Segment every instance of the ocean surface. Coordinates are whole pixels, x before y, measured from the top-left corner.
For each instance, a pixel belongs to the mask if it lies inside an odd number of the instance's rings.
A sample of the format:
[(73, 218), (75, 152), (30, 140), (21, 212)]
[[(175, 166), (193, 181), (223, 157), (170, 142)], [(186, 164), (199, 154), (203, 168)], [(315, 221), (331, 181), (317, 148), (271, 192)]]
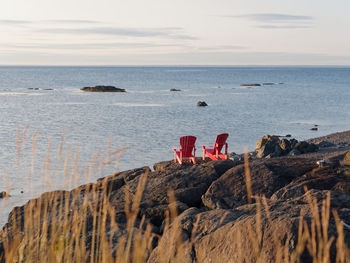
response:
[[(13, 206), (20, 205), (43, 192), (54, 189), (70, 188), (83, 183), (92, 182), (115, 171), (139, 167), (174, 158), (171, 147), (178, 146), (180, 135), (197, 135), (197, 156), (201, 155), (201, 144), (213, 144), (216, 134), (228, 132), (229, 152), (243, 153), (245, 147), (253, 151), (256, 141), (265, 134), (291, 135), (296, 139), (301, 140), (350, 129), (350, 67), (73, 67), (11, 67), (1, 66), (0, 71), (0, 191), (9, 191), (12, 197), (5, 200), (0, 200), (0, 225), (6, 221), (7, 214)], [(110, 85), (126, 89), (127, 93), (90, 93), (79, 91), (83, 86)], [(118, 165), (112, 162), (117, 155), (109, 155), (124, 147), (128, 148), (122, 152)], [(205, 101), (209, 107), (196, 107), (197, 101)], [(244, 87), (239, 84), (258, 83), (262, 86)], [(318, 125), (318, 131), (309, 131), (314, 125)], [(181, 89), (181, 92), (170, 92), (170, 89)]]

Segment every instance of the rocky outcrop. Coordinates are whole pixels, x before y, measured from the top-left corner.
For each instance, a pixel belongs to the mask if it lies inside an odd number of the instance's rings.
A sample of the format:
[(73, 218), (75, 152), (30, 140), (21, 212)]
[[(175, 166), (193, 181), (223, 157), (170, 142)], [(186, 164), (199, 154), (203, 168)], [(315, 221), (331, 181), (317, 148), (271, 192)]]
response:
[(179, 89), (172, 88), (172, 89), (169, 90), (173, 92), (181, 91), (183, 90)]
[[(180, 262), (276, 262), (282, 259), (281, 247), (285, 247), (289, 251), (295, 251), (298, 243), (298, 231), (301, 227), (299, 222), (311, 223), (313, 216), (313, 212), (307, 200), (315, 200), (317, 205), (321, 206), (322, 200), (326, 199), (329, 194), (334, 201), (330, 206), (336, 208), (340, 204), (344, 205), (344, 209), (339, 211), (339, 217), (346, 221), (350, 219), (349, 206), (345, 201), (350, 201), (350, 196), (331, 191), (310, 190), (297, 198), (273, 202), (270, 206), (268, 211), (263, 207), (257, 204), (245, 205), (230, 210), (220, 209), (201, 211), (194, 209), (187, 210), (176, 219), (173, 226), (180, 225), (181, 229), (177, 229), (177, 233), (182, 233), (181, 241), (184, 245)], [(157, 247), (153, 251), (148, 262), (170, 262), (176, 243), (173, 232), (169, 230), (163, 236)], [(306, 248), (299, 252), (300, 262), (314, 262)], [(332, 218), (326, 234), (330, 237), (337, 237), (337, 231)], [(335, 246), (331, 247), (328, 263), (335, 261)], [(350, 241), (350, 235), (346, 232), (345, 241), (348, 245)], [(321, 238), (315, 238), (316, 243)]]
[(270, 135), (265, 135), (257, 142), (256, 146), (257, 158), (269, 158), (290, 155), (292, 156), (307, 153), (314, 152), (319, 148), (315, 144), (304, 141), (300, 141), (300, 142), (295, 139), (280, 139), (280, 136)]
[[(343, 149), (338, 155), (324, 156), (325, 160), (330, 160), (321, 167), (317, 164), (318, 153), (302, 155), (312, 144), (282, 139), (276, 136), (268, 136), (259, 140), (257, 146), (275, 150), (277, 144), (283, 156), (276, 158), (257, 158), (251, 153), (248, 173), (240, 154), (238, 160), (202, 161), (198, 158), (196, 165), (179, 165), (171, 161), (156, 163), (152, 171), (148, 166), (117, 173), (100, 179), (95, 183), (84, 185), (70, 191), (58, 191), (42, 194), (39, 198), (31, 200), (23, 206), (14, 208), (9, 216), (9, 220), (0, 233), (0, 258), (14, 256), (19, 259), (24, 251), (35, 251), (25, 257), (27, 262), (38, 262), (38, 257), (51, 260), (45, 257), (53, 253), (52, 260), (56, 260), (60, 253), (69, 253), (76, 244), (83, 244), (84, 250), (81, 261), (89, 261), (92, 254), (99, 257), (111, 254), (108, 263), (116, 256), (120, 256), (123, 248), (136, 249), (142, 247), (147, 251), (142, 256), (140, 262), (270, 262), (283, 261), (284, 255), (295, 256), (302, 262), (313, 262), (312, 249), (313, 244), (325, 244), (332, 238), (328, 251), (323, 257), (325, 262), (335, 261), (337, 251), (336, 238), (340, 236), (344, 245), (350, 246), (350, 233), (346, 227), (350, 222), (350, 180), (348, 174), (349, 167), (343, 165), (344, 155)], [(290, 148), (300, 151), (300, 156), (293, 157), (286, 154)], [(106, 240), (107, 247), (99, 246), (97, 242)], [(338, 232), (343, 223), (345, 228), (341, 236)], [(138, 242), (138, 237), (146, 237), (145, 243)], [(77, 228), (83, 231), (77, 234), (71, 228)], [(5, 254), (9, 246), (14, 254)], [(250, 185), (251, 195), (248, 195), (247, 185)], [(34, 222), (29, 220), (32, 215), (36, 215)], [(319, 229), (312, 229), (318, 224), (322, 225)], [(133, 262), (130, 258), (120, 262)], [(327, 220), (327, 224), (320, 222), (316, 220)], [(44, 244), (52, 244), (49, 250)], [(132, 238), (131, 242), (125, 243), (128, 239)], [(14, 258), (5, 258), (8, 262)], [(306, 234), (301, 239), (300, 233)]]
[[(258, 195), (264, 195), (269, 199), (273, 193), (306, 173), (317, 167), (315, 161), (311, 159), (286, 158), (284, 159), (255, 160), (250, 163), (250, 173), (252, 185), (252, 191)], [(247, 194), (245, 168), (244, 165), (239, 165), (232, 168), (226, 172), (219, 178), (212, 183), (206, 192), (202, 197), (203, 204), (210, 209), (214, 209), (218, 208), (225, 209), (231, 209), (246, 204), (248, 200)]]
[(117, 88), (113, 86), (109, 86), (97, 85), (99, 86), (91, 87), (85, 87), (81, 89), (82, 91), (93, 92), (126, 92), (126, 90), (121, 88)]

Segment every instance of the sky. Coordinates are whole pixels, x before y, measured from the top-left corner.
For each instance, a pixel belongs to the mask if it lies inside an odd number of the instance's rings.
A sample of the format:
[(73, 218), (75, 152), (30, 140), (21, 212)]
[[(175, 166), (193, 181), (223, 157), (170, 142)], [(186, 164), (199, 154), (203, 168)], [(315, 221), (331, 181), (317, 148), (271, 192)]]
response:
[(350, 65), (350, 18), (348, 14), (350, 7), (350, 0), (179, 0), (22, 0), (1, 0), (0, 17), (0, 65)]

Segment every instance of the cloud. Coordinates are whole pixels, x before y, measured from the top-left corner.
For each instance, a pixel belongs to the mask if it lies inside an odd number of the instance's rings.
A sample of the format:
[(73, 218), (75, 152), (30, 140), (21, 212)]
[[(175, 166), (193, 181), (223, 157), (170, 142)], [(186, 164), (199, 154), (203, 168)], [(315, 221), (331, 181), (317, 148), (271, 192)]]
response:
[(37, 31), (41, 32), (53, 34), (62, 34), (85, 35), (89, 34), (98, 35), (126, 36), (135, 37), (156, 37), (154, 36), (172, 38), (177, 39), (181, 39), (192, 40), (197, 39), (193, 36), (190, 36), (183, 33), (183, 28), (132, 28), (110, 27), (86, 27), (84, 28), (54, 28), (40, 29)]
[(46, 24), (49, 23), (53, 23), (65, 25), (70, 24), (100, 24), (103, 22), (91, 20), (67, 19), (62, 19), (42, 20), (25, 20), (5, 19), (0, 19), (0, 26), (1, 24), (6, 25), (15, 25), (13, 26), (20, 25), (29, 24), (36, 25), (40, 25), (44, 23)]
[(66, 19), (67, 20), (61, 19), (55, 19), (51, 20), (43, 20), (39, 22), (43, 22), (51, 23), (66, 24), (98, 24), (102, 22), (91, 20), (82, 20)]
[(22, 25), (26, 24), (31, 23), (31, 21), (21, 20), (5, 19), (0, 19), (0, 25)]
[(215, 46), (205, 47), (201, 47), (197, 48), (198, 50), (205, 51), (219, 51), (226, 50), (224, 51), (233, 50), (242, 50), (247, 48), (247, 47), (236, 45), (222, 45), (220, 46)]
[(297, 29), (310, 28), (313, 26), (309, 25), (261, 25), (256, 27), (259, 27), (257, 28), (270, 29)]
[(148, 48), (171, 47), (177, 47), (188, 48), (189, 46), (181, 44), (164, 44), (160, 43), (140, 42), (108, 42), (106, 43), (24, 43), (16, 44), (4, 43), (0, 44), (1, 48), (13, 49), (30, 50), (86, 50), (91, 50), (98, 49), (96, 50), (109, 49), (139, 49)]
[(0, 19), (0, 25), (19, 27), (30, 25), (30, 27), (24, 27), (28, 30), (35, 33), (59, 34), (76, 35), (105, 35), (118, 36), (141, 37), (160, 37), (172, 39), (191, 40), (196, 40), (197, 37), (186, 34), (183, 28), (175, 27), (145, 28), (130, 28), (118, 27), (101, 21), (78, 19), (62, 19), (40, 20), (22, 20), (4, 19)]
[(279, 13), (258, 13), (254, 14), (234, 15), (229, 16), (225, 16), (225, 17), (246, 19), (258, 23), (255, 27), (266, 29), (298, 29), (311, 28), (313, 24), (312, 23), (314, 19), (312, 16), (298, 15), (285, 14)]
[(277, 13), (261, 13), (259, 14), (252, 14), (240, 15), (232, 16), (230, 17), (244, 18), (255, 21), (260, 22), (268, 23), (293, 22), (299, 22), (312, 21), (314, 17), (309, 16), (297, 15), (281, 14)]

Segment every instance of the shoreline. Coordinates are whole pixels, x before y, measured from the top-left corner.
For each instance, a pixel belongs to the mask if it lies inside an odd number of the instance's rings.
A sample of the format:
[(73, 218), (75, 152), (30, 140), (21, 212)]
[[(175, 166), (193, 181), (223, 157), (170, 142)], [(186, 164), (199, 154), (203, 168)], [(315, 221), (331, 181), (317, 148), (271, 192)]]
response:
[[(296, 156), (283, 156), (272, 158), (252, 158), (249, 163), (251, 181), (250, 194), (243, 160), (200, 161), (195, 165), (178, 165), (172, 160), (155, 163), (153, 172), (147, 166), (120, 172), (98, 179), (96, 183), (82, 185), (70, 191), (56, 191), (43, 193), (39, 198), (29, 200), (25, 205), (13, 209), (9, 216), (8, 221), (0, 232), (0, 260), (4, 253), (7, 243), (24, 245), (32, 239), (24, 235), (37, 235), (42, 229), (42, 224), (37, 225), (28, 233), (24, 231), (29, 221), (37, 222), (43, 221), (63, 235), (67, 234), (64, 229), (67, 224), (73, 227), (80, 222), (84, 222), (88, 236), (101, 235), (105, 230), (99, 229), (96, 233), (94, 220), (103, 225), (100, 214), (106, 202), (118, 227), (116, 231), (118, 237), (110, 240), (113, 249), (117, 249), (123, 237), (128, 239), (129, 221), (133, 220), (135, 231), (145, 238), (151, 235), (152, 244), (147, 253), (147, 262), (161, 262), (164, 258), (169, 259), (169, 255), (165, 251), (176, 246), (170, 239), (173, 223), (166, 228), (168, 212), (172, 213), (173, 219), (186, 233), (183, 242), (194, 242), (195, 257), (188, 251), (183, 253), (190, 261), (208, 259), (225, 261), (234, 259), (239, 263), (241, 259), (235, 246), (241, 241), (242, 251), (252, 251), (252, 246), (245, 224), (254, 224), (257, 208), (265, 195), (274, 222), (268, 222), (265, 212), (260, 215), (264, 218), (262, 226), (263, 232), (272, 235), (274, 231), (280, 231), (286, 236), (289, 245), (297, 243), (296, 232), (301, 213), (312, 218), (312, 210), (308, 205), (308, 197), (319, 201), (318, 205), (322, 206), (322, 200), (331, 195), (330, 209), (335, 209), (343, 221), (350, 224), (350, 179), (350, 168), (344, 164), (344, 156), (350, 149), (350, 130), (307, 140), (307, 142), (318, 144), (327, 140), (331, 146), (319, 147), (317, 151)], [(273, 261), (277, 254), (272, 240), (265, 236), (261, 254), (264, 261)], [(236, 235), (238, 231), (245, 236), (242, 240), (230, 240), (226, 233)], [(329, 235), (336, 235), (334, 221), (330, 221)], [(319, 167), (315, 162), (321, 159), (329, 160), (324, 167)], [(89, 237), (84, 245), (88, 252), (92, 250), (91, 241)], [(350, 233), (346, 233), (344, 242), (350, 246)], [(33, 244), (35, 249), (42, 249), (39, 244)], [(75, 238), (82, 239), (80, 231)], [(244, 257), (253, 259), (248, 252)], [(198, 230), (193, 224), (199, 221)], [(35, 220), (31, 221), (31, 215), (36, 215)], [(150, 227), (149, 234), (146, 230), (146, 224)], [(306, 186), (309, 193), (304, 192)], [(40, 212), (45, 207), (45, 212)]]

